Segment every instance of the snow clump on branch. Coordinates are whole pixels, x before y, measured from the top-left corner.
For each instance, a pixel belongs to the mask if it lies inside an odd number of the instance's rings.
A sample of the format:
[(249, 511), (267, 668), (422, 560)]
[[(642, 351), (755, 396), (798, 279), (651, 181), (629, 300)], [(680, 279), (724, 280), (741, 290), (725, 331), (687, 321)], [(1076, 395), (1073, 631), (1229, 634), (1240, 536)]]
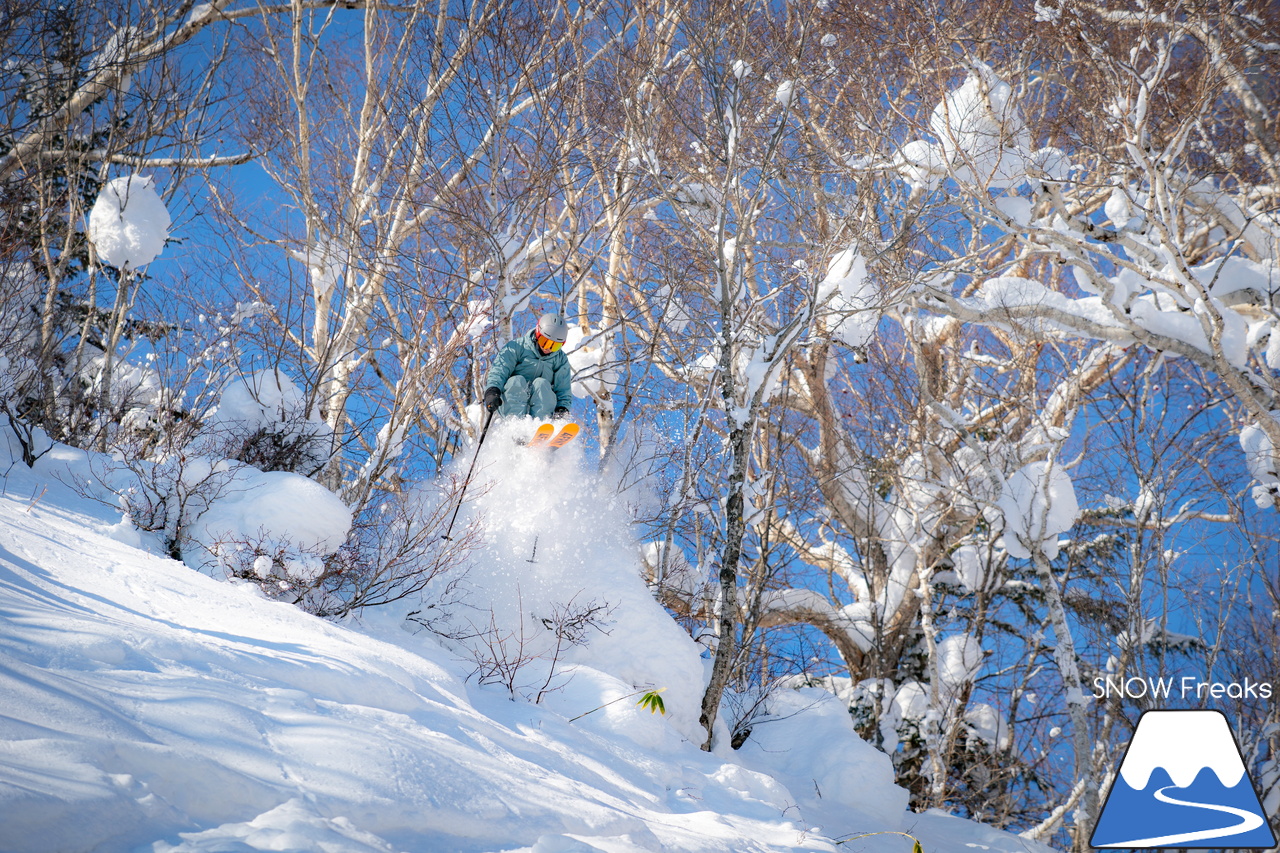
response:
[(89, 214), (89, 237), (100, 261), (115, 268), (137, 270), (153, 262), (163, 249), (171, 223), (170, 216), (150, 177), (132, 175), (111, 180), (102, 189)]
[(579, 398), (600, 397), (612, 390), (618, 380), (617, 369), (611, 366), (613, 354), (603, 335), (590, 335), (580, 325), (570, 325), (563, 348), (573, 372), (572, 393)]
[[(1248, 471), (1257, 482), (1252, 491), (1252, 496), (1256, 504), (1262, 509), (1280, 506), (1280, 462), (1270, 439), (1260, 424), (1252, 422), (1241, 429), (1239, 439), (1242, 449), (1245, 454)], [(1274, 411), (1269, 414), (1275, 420), (1280, 422), (1280, 411)]]
[(894, 162), (899, 172), (913, 189), (934, 190), (948, 174), (959, 182), (999, 191), (1025, 184), (1029, 173), (1040, 173), (1061, 180), (1067, 165), (1060, 151), (1049, 147), (1033, 151), (1030, 133), (1015, 102), (1013, 88), (984, 63), (977, 61), (963, 83), (943, 97), (930, 116), (930, 129), (939, 141), (911, 140), (895, 153)]
[(984, 63), (977, 63), (960, 87), (947, 95), (935, 109), (930, 119), (930, 127), (940, 140), (943, 154), (948, 162), (962, 162), (968, 171), (967, 180), (995, 188), (1014, 186), (1026, 179), (1030, 135), (1012, 99), (1012, 88), (1002, 80)]
[(1072, 482), (1066, 471), (1053, 460), (1029, 463), (1016, 472), (1007, 480), (1002, 496), (996, 504), (1005, 517), (1004, 548), (1010, 556), (1019, 559), (1030, 559), (1035, 551), (1041, 551), (1049, 559), (1055, 559), (1059, 553), (1058, 536), (1071, 528), (1079, 512), (1077, 500)]
[(872, 309), (877, 299), (877, 291), (868, 274), (866, 262), (856, 246), (851, 246), (835, 256), (830, 263), (825, 277), (818, 287), (817, 304), (825, 307), (826, 320), (832, 337), (851, 347), (857, 348), (866, 346), (874, 334), (879, 320), (879, 312)]

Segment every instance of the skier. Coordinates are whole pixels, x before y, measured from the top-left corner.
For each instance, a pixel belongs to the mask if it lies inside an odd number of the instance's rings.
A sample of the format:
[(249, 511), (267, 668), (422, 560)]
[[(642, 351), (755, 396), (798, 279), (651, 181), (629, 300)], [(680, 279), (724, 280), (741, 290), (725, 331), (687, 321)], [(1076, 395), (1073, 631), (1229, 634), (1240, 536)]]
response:
[(540, 420), (567, 418), (572, 401), (570, 364), (562, 348), (567, 336), (567, 326), (563, 317), (556, 313), (546, 313), (540, 317), (534, 329), (504, 345), (495, 359), (487, 376), (483, 401), (487, 412), (499, 410), (504, 417), (530, 416)]

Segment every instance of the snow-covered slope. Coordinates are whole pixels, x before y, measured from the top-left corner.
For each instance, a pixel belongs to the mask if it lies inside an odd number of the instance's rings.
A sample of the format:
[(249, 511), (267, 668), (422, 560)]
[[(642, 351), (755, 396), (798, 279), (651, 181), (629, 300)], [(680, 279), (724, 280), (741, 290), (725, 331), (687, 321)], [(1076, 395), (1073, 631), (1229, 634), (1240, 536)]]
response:
[(843, 709), (816, 691), (783, 697), (789, 705), (737, 752), (704, 754), (670, 723), (626, 703), (568, 722), (611, 688), (604, 674), (590, 670), (539, 706), (465, 679), (470, 667), (428, 638), (379, 624), (335, 625), (263, 598), (253, 587), (224, 583), (132, 546), (112, 511), (77, 496), (62, 483), (83, 464), (76, 452), (58, 447), (31, 471), (14, 464), (0, 482), (0, 852), (19, 853), (222, 851), (412, 851), (906, 851), (910, 841), (887, 834), (836, 846), (834, 840), (859, 831), (905, 830), (921, 838), (927, 853), (1042, 849), (1014, 837), (948, 816), (904, 814), (885, 757), (855, 739)]

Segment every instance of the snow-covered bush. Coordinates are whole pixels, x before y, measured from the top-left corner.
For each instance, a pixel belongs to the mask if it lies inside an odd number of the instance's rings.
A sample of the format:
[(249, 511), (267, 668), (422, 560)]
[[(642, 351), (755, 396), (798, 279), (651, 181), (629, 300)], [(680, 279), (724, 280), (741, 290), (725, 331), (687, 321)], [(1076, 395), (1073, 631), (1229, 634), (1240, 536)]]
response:
[(565, 602), (554, 602), (547, 604), (543, 615), (535, 615), (533, 620), (520, 619), (513, 624), (501, 623), (495, 611), (488, 612), (488, 622), (470, 622), (468, 632), (442, 636), (457, 643), (475, 666), (473, 675), (481, 684), (502, 686), (512, 698), (521, 697), (539, 704), (550, 692), (560, 689), (567, 679), (566, 664), (570, 649), (587, 647), (596, 635), (609, 633), (614, 605), (598, 600), (580, 601), (574, 597)]
[(315, 585), (326, 570), (325, 561), (345, 542), (352, 523), (351, 513), (336, 495), (311, 479), (290, 472), (264, 472), (237, 461), (201, 455), (190, 445), (166, 453), (155, 461), (122, 453), (113, 458), (90, 457), (95, 481), (115, 495), (126, 520), (137, 529), (155, 534), (165, 554), (213, 577), (253, 580), (276, 594)]
[(333, 432), (329, 425), (318, 415), (302, 390), (278, 368), (260, 371), (231, 381), (224, 388), (218, 405), (205, 420), (204, 449), (242, 462), (264, 471), (296, 472), (308, 476), (315, 475), (327, 465), (333, 454)]
[(454, 600), (464, 571), (453, 572), (481, 541), (476, 527), (459, 525), (448, 541), (439, 536), (452, 506), (451, 500), (432, 499), (420, 490), (391, 493), (365, 503), (357, 518), (338, 496), (314, 480), (289, 471), (263, 471), (239, 461), (203, 454), (211, 447), (206, 433), (156, 461), (121, 453), (112, 458), (92, 457), (93, 481), (103, 485), (118, 503), (129, 526), (155, 535), (161, 551), (214, 578), (255, 584), (268, 596), (292, 603), (314, 614), (332, 618), (408, 599), (423, 608), (414, 618), (424, 623)]
[(213, 470), (223, 474), (218, 493), (185, 525), (183, 553), (186, 563), (207, 573), (252, 580), (280, 595), (315, 586), (326, 571), (324, 558), (335, 553), (346, 539), (352, 523), (351, 512), (336, 495), (314, 481), (295, 473), (277, 471), (266, 472), (228, 460), (214, 464)]
[(173, 445), (163, 434), (176, 428), (186, 439), (190, 432), (186, 425), (177, 426), (174, 421), (184, 419), (174, 391), (166, 387), (160, 373), (145, 364), (136, 364), (124, 358), (108, 358), (100, 351), (85, 347), (87, 357), (78, 378), (79, 393), (82, 403), (92, 407), (93, 416), (85, 426), (93, 434), (104, 438), (98, 444), (128, 452), (138, 452), (148, 456), (157, 446)]
[[(76, 204), (67, 211), (42, 209), (66, 189), (45, 188), (51, 195), (25, 199), (18, 212), (0, 210), (0, 331), (0, 351), (8, 357), (11, 376), (17, 379), (9, 394), (19, 417), (60, 441), (100, 450), (130, 444), (141, 434), (152, 446), (164, 443), (160, 436), (177, 412), (179, 395), (165, 389), (153, 364), (155, 343), (174, 330), (171, 322), (131, 317), (139, 295), (137, 269), (152, 261), (166, 243), (170, 217), (149, 178), (123, 177), (101, 184), (92, 169), (82, 169), (73, 182), (80, 200), (100, 188), (85, 231)], [(99, 261), (116, 268), (115, 273), (90, 265), (85, 234), (99, 245)], [(32, 217), (44, 210), (38, 223)]]
[(216, 464), (210, 459), (179, 452), (168, 455), (157, 462), (125, 456), (107, 466), (98, 478), (117, 494), (123, 514), (134, 527), (157, 535), (166, 554), (174, 559), (183, 559), (191, 526), (231, 485), (232, 475), (225, 464)]
[(459, 586), (464, 580), (466, 559), (481, 543), (480, 531), (473, 525), (457, 525), (447, 541), (439, 535), (452, 510), (453, 493), (444, 494), (448, 500), (430, 499), (420, 489), (391, 493), (364, 506), (353, 521), (348, 539), (326, 562), (329, 570), (302, 603), (305, 608), (323, 616), (335, 616), (410, 600), (416, 607), (406, 618), (410, 623), (429, 626), (439, 613), (457, 602)]
[[(6, 360), (0, 376), (0, 400), (7, 401), (16, 417), (45, 430), (52, 438), (78, 446), (120, 447), (164, 444), (160, 436), (180, 414), (177, 394), (166, 387), (154, 365), (154, 345), (172, 331), (171, 324), (130, 318), (120, 313), (103, 311), (60, 288), (49, 306), (44, 305), (40, 291), (45, 286), (28, 263), (0, 265), (0, 353)], [(114, 337), (117, 345), (109, 359), (104, 349)], [(48, 315), (43, 329), (40, 317)]]

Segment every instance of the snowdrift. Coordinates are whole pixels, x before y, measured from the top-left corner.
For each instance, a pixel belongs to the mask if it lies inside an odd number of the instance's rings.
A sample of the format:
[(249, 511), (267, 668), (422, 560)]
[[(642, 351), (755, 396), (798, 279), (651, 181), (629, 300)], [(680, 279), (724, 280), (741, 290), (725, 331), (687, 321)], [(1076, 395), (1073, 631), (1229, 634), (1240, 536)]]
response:
[[(707, 755), (688, 739), (686, 709), (659, 718), (624, 701), (570, 723), (570, 718), (632, 687), (622, 675), (667, 679), (700, 665), (693, 646), (646, 614), (621, 619), (598, 651), (567, 661), (564, 684), (536, 705), (470, 677), (474, 666), (426, 634), (410, 634), (389, 614), (339, 626), (262, 597), (254, 586), (225, 583), (137, 547), (138, 537), (109, 509), (80, 497), (65, 485), (84, 465), (80, 452), (58, 446), (29, 472), (19, 461), (0, 481), (0, 845), (4, 853), (282, 851), (341, 853), (456, 851), (907, 851), (909, 840), (889, 834), (836, 846), (835, 840), (853, 833), (902, 830), (921, 838), (927, 853), (1044, 850), (1019, 838), (946, 815), (905, 813), (886, 758), (856, 739), (841, 707), (819, 690), (790, 693), (741, 751)], [(626, 547), (603, 535), (538, 552), (566, 584), (578, 573), (589, 595), (595, 584), (625, 585)], [(470, 579), (472, 593), (502, 605), (497, 579), (515, 563), (491, 559), (488, 577), (478, 567)], [(525, 552), (518, 530), (492, 537), (488, 548)], [(473, 510), (506, 498), (495, 478)], [(585, 530), (601, 519), (584, 511), (575, 522)], [(540, 484), (551, 473), (529, 469)]]

